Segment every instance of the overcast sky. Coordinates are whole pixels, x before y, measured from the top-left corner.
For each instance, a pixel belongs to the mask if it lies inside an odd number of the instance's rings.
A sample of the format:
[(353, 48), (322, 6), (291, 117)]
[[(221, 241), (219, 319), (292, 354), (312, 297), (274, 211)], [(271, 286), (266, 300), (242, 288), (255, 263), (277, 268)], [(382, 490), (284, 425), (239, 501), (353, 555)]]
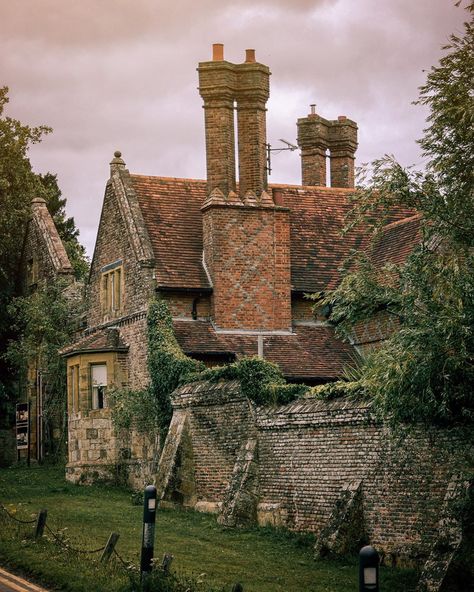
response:
[[(0, 84), (10, 86), (10, 102), (7, 114), (31, 125), (47, 124), (55, 131), (29, 152), (36, 172), (57, 172), (69, 215), (73, 215), (81, 232), (80, 239), (92, 255), (109, 164), (115, 149), (120, 149), (131, 172), (164, 176), (205, 178), (205, 155), (202, 102), (197, 90), (197, 63), (211, 59), (211, 43), (224, 43), (226, 60), (237, 63), (244, 61), (245, 48), (255, 48), (257, 60), (269, 66), (272, 72), (267, 118), (268, 140), (276, 148), (279, 137), (296, 142), (296, 119), (309, 113), (309, 103), (317, 103), (317, 112), (330, 120), (344, 114), (359, 123), (358, 164), (390, 152), (404, 164), (422, 163), (415, 139), (421, 137), (426, 111), (411, 104), (425, 78), (424, 70), (437, 63), (450, 33), (461, 30), (466, 11), (455, 7), (453, 0), (207, 0), (0, 0)], [(299, 154), (284, 152), (273, 157), (271, 182), (300, 183)]]

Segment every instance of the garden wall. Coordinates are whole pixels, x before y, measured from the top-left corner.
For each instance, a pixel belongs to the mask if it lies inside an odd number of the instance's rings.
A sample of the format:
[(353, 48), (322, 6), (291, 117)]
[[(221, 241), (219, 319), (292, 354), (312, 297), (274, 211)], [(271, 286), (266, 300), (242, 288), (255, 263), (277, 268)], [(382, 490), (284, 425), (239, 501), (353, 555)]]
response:
[[(173, 393), (174, 425), (165, 444), (157, 484), (164, 501), (183, 500), (175, 494), (183, 482), (182, 467), (187, 466), (186, 487), (193, 492), (192, 505), (198, 509), (220, 511), (223, 524), (237, 524), (252, 517), (261, 524), (280, 525), (321, 534), (328, 526), (334, 513), (347, 498), (347, 491), (354, 491), (350, 503), (354, 505), (356, 500), (360, 508), (351, 510), (353, 515), (360, 515), (358, 526), (360, 540), (367, 540), (396, 561), (400, 556), (426, 557), (437, 536), (440, 513), (449, 484), (456, 472), (462, 469), (474, 441), (472, 430), (415, 430), (395, 435), (386, 427), (375, 422), (366, 406), (340, 399), (328, 402), (307, 398), (278, 408), (257, 408), (241, 394), (238, 382), (221, 382), (216, 384), (197, 383), (183, 387)], [(190, 488), (190, 470), (195, 480)]]

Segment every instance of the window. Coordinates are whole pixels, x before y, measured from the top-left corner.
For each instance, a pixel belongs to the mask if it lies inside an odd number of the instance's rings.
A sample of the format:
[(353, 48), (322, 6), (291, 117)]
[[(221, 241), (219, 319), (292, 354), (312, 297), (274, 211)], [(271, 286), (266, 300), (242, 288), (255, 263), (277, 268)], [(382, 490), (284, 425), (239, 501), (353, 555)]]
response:
[(101, 288), (103, 312), (107, 313), (116, 313), (122, 309), (122, 284), (123, 278), (121, 261), (117, 262), (109, 265), (102, 268), (102, 284)]
[(107, 377), (107, 368), (106, 364), (94, 364), (90, 366), (91, 389), (92, 393), (92, 409), (101, 409), (107, 407), (106, 399)]
[(70, 366), (69, 375), (72, 412), (77, 412), (79, 409), (79, 365)]

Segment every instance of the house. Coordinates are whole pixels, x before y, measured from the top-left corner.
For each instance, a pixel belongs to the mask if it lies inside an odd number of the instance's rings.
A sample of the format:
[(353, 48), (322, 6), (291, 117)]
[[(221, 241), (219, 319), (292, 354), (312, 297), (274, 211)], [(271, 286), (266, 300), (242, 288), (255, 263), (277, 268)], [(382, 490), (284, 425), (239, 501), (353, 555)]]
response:
[[(22, 253), (22, 294), (31, 294), (43, 285), (62, 278), (64, 283), (63, 289), (69, 298), (79, 298), (80, 289), (75, 281), (73, 269), (63, 243), (44, 199), (37, 197), (31, 201), (31, 215), (26, 228)], [(45, 400), (50, 394), (50, 379), (45, 371), (40, 349), (31, 352), (25, 374), (26, 382), (21, 388), (21, 402), (29, 404), (28, 446), (18, 450), (20, 457), (42, 461), (45, 454), (45, 439), (57, 441), (60, 437), (60, 428), (63, 418), (57, 413), (49, 414), (45, 412)], [(45, 438), (45, 430), (49, 430), (48, 438)]]
[[(354, 347), (338, 338), (323, 316), (315, 318), (305, 294), (324, 290), (338, 283), (339, 268), (352, 249), (364, 246), (364, 234), (354, 230), (342, 237), (340, 233), (350, 204), (347, 198), (354, 188), (354, 162), (357, 145), (357, 123), (343, 116), (328, 121), (313, 111), (297, 121), (303, 185), (268, 185), (267, 172), (266, 105), (269, 94), (269, 68), (255, 60), (255, 50), (247, 50), (244, 64), (234, 64), (224, 60), (222, 44), (213, 45), (213, 60), (199, 64), (199, 91), (204, 103), (207, 173), (206, 181), (131, 174), (118, 151), (111, 162), (89, 280), (87, 326), (82, 336), (62, 352), (68, 361), (69, 447), (68, 478), (75, 481), (110, 470), (119, 463), (127, 463), (135, 484), (154, 470), (159, 444), (132, 431), (121, 435), (113, 429), (107, 404), (107, 388), (143, 389), (148, 384), (146, 322), (148, 302), (156, 294), (168, 303), (177, 340), (185, 353), (210, 365), (227, 363), (243, 356), (259, 356), (278, 364), (289, 381), (317, 384), (337, 379), (356, 354)], [(390, 222), (396, 225), (411, 212), (398, 211)], [(236, 174), (235, 137), (238, 145), (238, 180)], [(326, 179), (326, 163), (329, 158), (330, 179)], [(389, 244), (396, 243), (396, 230), (390, 237)]]

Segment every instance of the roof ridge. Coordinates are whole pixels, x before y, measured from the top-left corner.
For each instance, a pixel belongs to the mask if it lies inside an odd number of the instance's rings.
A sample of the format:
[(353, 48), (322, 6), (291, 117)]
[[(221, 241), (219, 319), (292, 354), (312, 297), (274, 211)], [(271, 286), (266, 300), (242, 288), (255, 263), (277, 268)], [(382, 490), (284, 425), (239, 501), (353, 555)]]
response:
[(135, 173), (130, 173), (130, 176), (134, 178), (139, 177), (155, 179), (166, 181), (180, 181), (189, 182), (206, 183), (208, 182), (204, 179), (187, 178), (181, 177), (172, 177), (166, 176), (150, 175)]
[(45, 244), (52, 263), (57, 273), (72, 273), (73, 269), (68, 256), (63, 242), (60, 236), (55, 223), (47, 207), (46, 201), (40, 198), (36, 198), (32, 200), (32, 216), (41, 232), (43, 240)]
[(421, 213), (417, 213), (410, 216), (396, 220), (382, 227), (382, 231), (385, 231), (386, 229), (390, 229), (396, 226), (404, 224), (416, 220), (414, 219), (419, 219), (423, 218)]

